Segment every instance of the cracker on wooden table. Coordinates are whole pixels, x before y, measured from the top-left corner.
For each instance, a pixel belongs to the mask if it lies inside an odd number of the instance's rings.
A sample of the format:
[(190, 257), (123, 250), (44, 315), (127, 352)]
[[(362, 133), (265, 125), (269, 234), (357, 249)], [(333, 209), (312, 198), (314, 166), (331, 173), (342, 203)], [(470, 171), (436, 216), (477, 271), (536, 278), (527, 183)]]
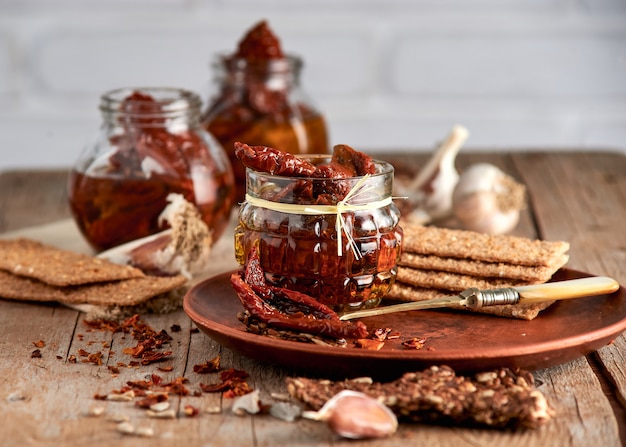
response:
[(515, 265), (499, 262), (489, 262), (466, 259), (443, 257), (432, 255), (425, 255), (408, 252), (403, 252), (398, 265), (409, 267), (428, 270), (437, 270), (468, 275), (484, 277), (493, 277), (508, 278), (534, 282), (544, 282), (550, 279), (557, 270), (567, 263), (569, 256), (566, 254), (561, 255), (553, 265), (547, 266), (535, 266)]
[(533, 266), (552, 266), (559, 262), (560, 258), (569, 250), (569, 243), (562, 241), (552, 241), (536, 240), (510, 235), (490, 235), (482, 233), (464, 230), (449, 229), (431, 226), (423, 226), (404, 222), (402, 226), (404, 231), (403, 250), (409, 252), (447, 257), (472, 259), (476, 260)]
[(10, 240), (0, 240), (0, 268), (15, 274), (44, 282), (51, 285), (60, 286), (82, 285), (92, 283), (143, 277), (144, 273), (140, 270), (130, 266), (114, 264), (105, 260), (86, 255), (56, 248), (30, 239), (21, 238)]
[(34, 279), (23, 277), (0, 271), (0, 297), (10, 299), (45, 302), (55, 301), (67, 304), (88, 304), (102, 306), (133, 306), (143, 303), (151, 298), (178, 288), (184, 285), (188, 279), (181, 275), (165, 277), (147, 276), (116, 281), (96, 283), (79, 286), (63, 287), (53, 286)]
[[(551, 300), (542, 302), (532, 303), (513, 304), (489, 306), (473, 309), (462, 306), (456, 306), (451, 308), (477, 313), (486, 314), (500, 317), (513, 318), (527, 320), (531, 320), (537, 317), (541, 311), (545, 310), (556, 301)], [(405, 302), (424, 301), (426, 300), (453, 295), (456, 293), (448, 290), (431, 289), (411, 286), (411, 285), (400, 283), (396, 281), (391, 288), (385, 298)]]
[(462, 291), (466, 289), (474, 287), (480, 289), (490, 289), (502, 287), (516, 286), (532, 284), (533, 282), (524, 281), (507, 278), (496, 278), (472, 276), (442, 271), (417, 269), (399, 265), (396, 280), (408, 284), (419, 287), (428, 288), (443, 289), (455, 291)]

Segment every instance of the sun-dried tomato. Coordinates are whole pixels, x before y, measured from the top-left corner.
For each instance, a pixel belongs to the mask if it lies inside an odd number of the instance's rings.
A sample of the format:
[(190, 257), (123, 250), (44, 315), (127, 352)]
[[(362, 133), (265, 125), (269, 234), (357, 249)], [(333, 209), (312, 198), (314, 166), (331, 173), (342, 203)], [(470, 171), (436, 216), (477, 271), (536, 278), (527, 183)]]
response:
[(365, 338), (368, 334), (366, 326), (361, 322), (341, 321), (336, 313), (331, 309), (308, 295), (283, 288), (266, 285), (263, 279), (264, 275), (262, 271), (256, 271), (261, 265), (255, 260), (258, 256), (257, 248), (252, 248), (249, 253), (249, 260), (245, 273), (245, 280), (241, 272), (234, 272), (231, 277), (231, 284), (235, 290), (244, 308), (255, 318), (277, 328), (315, 334), (335, 338)]
[(268, 24), (264, 19), (257, 24), (253, 28), (249, 30), (239, 43), (237, 52), (233, 57), (245, 59), (249, 62), (253, 63), (257, 61), (265, 61), (273, 59), (281, 59), (285, 57), (282, 50), (278, 37), (273, 33)]

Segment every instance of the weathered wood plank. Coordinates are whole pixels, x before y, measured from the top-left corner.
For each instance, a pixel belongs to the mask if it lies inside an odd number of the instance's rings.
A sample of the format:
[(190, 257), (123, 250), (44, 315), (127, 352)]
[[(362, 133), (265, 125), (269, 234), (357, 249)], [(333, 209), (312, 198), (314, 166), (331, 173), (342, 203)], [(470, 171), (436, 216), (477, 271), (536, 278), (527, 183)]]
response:
[[(122, 350), (135, 344), (130, 335), (89, 332), (76, 311), (55, 305), (39, 305), (1, 300), (0, 305), (0, 435), (5, 445), (35, 446), (54, 445), (80, 446), (92, 443), (140, 446), (148, 442), (155, 445), (204, 445), (221, 446), (248, 445), (297, 445), (320, 446), (339, 445), (385, 447), (403, 442), (458, 447), (481, 445), (490, 446), (555, 446), (618, 445), (620, 441), (617, 425), (624, 413), (615, 413), (611, 406), (626, 402), (626, 372), (624, 368), (626, 341), (623, 335), (593, 356), (601, 365), (596, 372), (585, 358), (534, 373), (542, 383), (539, 387), (558, 410), (557, 419), (539, 430), (512, 433), (497, 431), (403, 424), (395, 437), (375, 441), (353, 442), (338, 439), (321, 423), (303, 420), (293, 423), (282, 422), (266, 415), (240, 417), (231, 413), (232, 401), (212, 393), (171, 399), (179, 415), (173, 420), (146, 419), (144, 411), (127, 402), (96, 401), (92, 395), (118, 389), (128, 380), (136, 380), (156, 372), (167, 381), (182, 376), (189, 379), (188, 388), (197, 390), (200, 382), (213, 383), (219, 380), (217, 374), (197, 375), (192, 367), (220, 354), (224, 368), (234, 367), (249, 372), (251, 386), (260, 390), (262, 402), (273, 402), (272, 392), (284, 393), (284, 379), (289, 371), (242, 357), (218, 345), (202, 333), (191, 333), (193, 325), (182, 311), (165, 316), (149, 315), (144, 319), (157, 330), (166, 329), (173, 338), (171, 348), (174, 352), (170, 360), (140, 368), (123, 368), (117, 374), (107, 368), (129, 360)], [(529, 186), (529, 207), (514, 233), (530, 237), (571, 240), (572, 245), (571, 267), (616, 277), (622, 284), (626, 282), (626, 245), (622, 222), (626, 217), (626, 158), (618, 154), (480, 153), (462, 153), (458, 160), (459, 170), (477, 162), (491, 162)], [(0, 173), (0, 232), (38, 224), (69, 216), (65, 194), (65, 173)], [(126, 414), (134, 424), (153, 428), (156, 436), (149, 440), (119, 434), (109, 416), (116, 413)], [(423, 154), (394, 154), (384, 157), (398, 160), (397, 167), (415, 171), (428, 157)], [(104, 352), (103, 365), (80, 363), (79, 349)], [(201, 408), (204, 412), (196, 418), (186, 418), (180, 411), (188, 404)], [(33, 343), (41, 339), (46, 342), (41, 359), (32, 359)], [(90, 408), (98, 405), (105, 407), (105, 415), (100, 417), (85, 416)], [(173, 366), (172, 372), (159, 372), (158, 366)], [(67, 362), (71, 354), (78, 357), (78, 363)], [(170, 330), (175, 323), (181, 327), (180, 333)]]

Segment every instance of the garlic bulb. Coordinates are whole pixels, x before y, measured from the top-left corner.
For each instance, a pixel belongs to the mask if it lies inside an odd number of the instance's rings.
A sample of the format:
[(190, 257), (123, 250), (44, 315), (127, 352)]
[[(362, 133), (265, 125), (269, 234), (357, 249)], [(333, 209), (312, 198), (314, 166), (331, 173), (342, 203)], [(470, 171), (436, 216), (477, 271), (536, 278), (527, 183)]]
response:
[(391, 435), (397, 430), (398, 422), (394, 413), (386, 406), (377, 400), (362, 393), (350, 390), (343, 390), (327, 401), (319, 411), (306, 411), (302, 413), (302, 417), (317, 420), (326, 421), (331, 430), (343, 437), (353, 439), (376, 438)]
[(490, 234), (502, 234), (513, 230), (519, 221), (520, 210), (525, 206), (525, 187), (495, 166), (487, 163), (480, 163), (471, 166), (462, 173), (452, 195), (452, 206), (455, 218), (464, 229)]
[(469, 133), (465, 127), (456, 125), (416, 176), (406, 188), (407, 195), (412, 203), (413, 211), (407, 216), (409, 220), (419, 223), (427, 223), (433, 220), (449, 217), (452, 210), (452, 193), (459, 179), (459, 175), (455, 166), (455, 162), (457, 154), (468, 137)]

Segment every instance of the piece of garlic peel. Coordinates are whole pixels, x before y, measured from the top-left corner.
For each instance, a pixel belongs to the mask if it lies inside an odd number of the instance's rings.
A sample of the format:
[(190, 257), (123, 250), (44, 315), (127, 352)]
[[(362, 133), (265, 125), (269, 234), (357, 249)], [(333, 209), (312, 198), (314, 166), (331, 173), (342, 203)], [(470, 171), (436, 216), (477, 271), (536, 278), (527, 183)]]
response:
[(166, 222), (170, 225), (170, 229), (150, 236), (129, 242), (100, 253), (98, 257), (120, 264), (129, 264), (146, 271), (152, 272), (156, 271), (167, 274), (182, 274), (189, 279), (205, 270), (208, 264), (212, 239), (211, 233), (196, 207), (181, 195), (172, 193), (167, 196), (168, 204), (159, 216), (159, 222), (162, 226)]
[(460, 226), (464, 229), (490, 234), (502, 234), (507, 233), (514, 229), (519, 222), (520, 212), (525, 206), (526, 194), (525, 186), (516, 181), (497, 167), (486, 163), (480, 163), (471, 166), (462, 173), (453, 193), (453, 209), (454, 215)]
[(377, 438), (391, 435), (397, 430), (398, 420), (394, 413), (386, 406), (379, 401), (362, 393), (350, 390), (343, 390), (328, 400), (319, 411), (304, 411), (301, 417), (321, 421), (325, 421), (333, 432), (345, 438), (354, 439)]

